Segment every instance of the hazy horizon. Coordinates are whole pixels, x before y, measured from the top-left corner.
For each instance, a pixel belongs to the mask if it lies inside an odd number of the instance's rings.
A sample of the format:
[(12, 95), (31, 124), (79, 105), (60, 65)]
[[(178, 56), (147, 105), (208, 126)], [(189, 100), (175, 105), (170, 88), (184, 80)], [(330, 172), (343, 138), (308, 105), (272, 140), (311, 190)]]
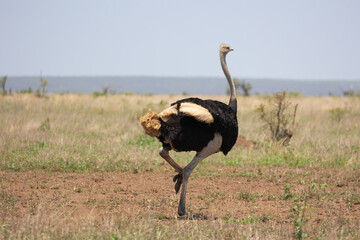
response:
[[(147, 78), (184, 78), (182, 79), (201, 78), (199, 79), (208, 78), (215, 79), (226, 78), (223, 76), (174, 76), (168, 75), (170, 76), (152, 75), (105, 75), (107, 74), (101, 75), (85, 75), (87, 74), (79, 75), (45, 75), (40, 74), (36, 75), (3, 75), (11, 78), (15, 77), (16, 78), (22, 77), (27, 78), (37, 78), (35, 77), (41, 78), (41, 77), (45, 78), (49, 77), (70, 78), (86, 77), (89, 78), (110, 77), (108, 78), (115, 77), (119, 77), (123, 78), (124, 77), (134, 78), (138, 77), (143, 78), (149, 77)], [(329, 79), (331, 78), (325, 79), (312, 79), (286, 78), (282, 78), (258, 77), (232, 76), (233, 79), (246, 80), (246, 79), (251, 80), (265, 80), (288, 81), (324, 81), (346, 81), (355, 82), (360, 81), (360, 76), (359, 78), (349, 79), (351, 78), (345, 79), (346, 78), (340, 79), (341, 78), (335, 79)]]
[[(48, 92), (59, 93), (69, 92), (72, 93), (85, 93), (102, 92), (105, 87), (114, 93), (125, 92), (130, 92), (138, 94), (182, 94), (184, 93), (192, 95), (225, 95), (228, 84), (224, 77), (156, 77), (114, 76), (94, 76), (90, 77), (78, 76), (67, 77), (61, 76), (45, 77), (49, 82), (46, 88)], [(339, 80), (329, 81), (294, 80), (272, 79), (252, 79), (246, 78), (245, 82), (252, 84), (251, 94), (257, 94), (274, 93), (284, 90), (294, 92), (300, 92), (303, 96), (312, 96), (343, 95), (344, 91), (351, 91), (355, 92), (360, 90), (360, 81), (337, 81)], [(36, 90), (40, 85), (39, 76), (31, 77), (11, 77), (10, 75), (6, 84), (6, 88), (16, 92), (29, 89)]]

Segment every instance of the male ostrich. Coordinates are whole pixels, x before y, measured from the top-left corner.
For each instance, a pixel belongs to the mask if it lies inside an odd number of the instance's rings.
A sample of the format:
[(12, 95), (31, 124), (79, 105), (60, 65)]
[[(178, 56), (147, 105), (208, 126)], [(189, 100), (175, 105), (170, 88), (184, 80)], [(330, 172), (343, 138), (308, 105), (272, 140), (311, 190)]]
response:
[[(237, 104), (235, 88), (226, 63), (226, 56), (228, 52), (233, 51), (228, 45), (222, 44), (219, 49), (221, 66), (230, 87), (230, 100), (228, 105), (218, 101), (212, 100), (204, 100), (197, 98), (189, 98), (183, 99), (171, 104), (171, 106), (158, 114), (151, 111), (144, 116), (140, 118), (140, 122), (144, 129), (146, 134), (158, 138), (163, 145), (159, 153), (178, 173), (173, 179), (175, 183), (175, 190), (177, 194), (182, 184), (182, 188), (178, 210), (180, 216), (187, 214), (185, 208), (186, 192), (189, 177), (195, 167), (205, 158), (222, 150), (225, 156), (231, 149), (235, 143), (238, 135), (237, 112)], [(196, 154), (192, 161), (184, 168), (180, 167), (169, 155), (169, 150), (180, 151), (196, 151)]]

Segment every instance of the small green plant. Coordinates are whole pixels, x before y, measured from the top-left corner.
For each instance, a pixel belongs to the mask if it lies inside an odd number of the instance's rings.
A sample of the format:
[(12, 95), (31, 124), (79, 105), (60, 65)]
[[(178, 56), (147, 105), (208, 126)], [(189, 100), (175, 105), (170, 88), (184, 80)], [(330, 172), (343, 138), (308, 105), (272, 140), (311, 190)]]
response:
[(331, 109), (329, 111), (329, 116), (331, 120), (338, 122), (340, 122), (349, 111), (345, 108), (342, 108), (339, 107)]
[(162, 220), (169, 219), (166, 215), (159, 213), (158, 214), (157, 213), (155, 217), (157, 218), (155, 219)]
[(74, 189), (74, 192), (79, 193), (83, 192), (82, 191), (82, 188), (80, 187), (74, 187), (73, 191)]
[(251, 202), (255, 201), (258, 196), (258, 194), (256, 193), (252, 193), (241, 191), (238, 194), (237, 192), (236, 199), (243, 200), (247, 202)]
[(286, 200), (287, 200), (293, 197), (293, 194), (291, 192), (289, 183), (288, 185), (287, 183), (284, 187), (284, 194), (283, 199)]
[(306, 183), (306, 181), (304, 179), (300, 178), (296, 181), (301, 185), (307, 184)]
[[(294, 211), (296, 215), (296, 217), (294, 221), (295, 232), (294, 237), (297, 239), (303, 239), (307, 237), (307, 235), (304, 231), (305, 218), (305, 210), (307, 209), (307, 205), (306, 203), (307, 197), (305, 197), (303, 204), (296, 204), (292, 209), (293, 213)], [(295, 200), (297, 200), (296, 198)]]
[(349, 191), (347, 193), (346, 191), (345, 200), (347, 201), (349, 209), (350, 207), (350, 210), (353, 206), (354, 205), (359, 205), (360, 203), (360, 196), (357, 192)]

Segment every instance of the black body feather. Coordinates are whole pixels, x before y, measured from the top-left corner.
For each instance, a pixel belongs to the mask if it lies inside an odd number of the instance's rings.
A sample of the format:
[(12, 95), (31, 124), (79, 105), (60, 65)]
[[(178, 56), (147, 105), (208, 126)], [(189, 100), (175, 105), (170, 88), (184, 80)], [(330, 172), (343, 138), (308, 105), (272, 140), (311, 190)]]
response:
[(202, 122), (191, 116), (188, 116), (180, 112), (169, 120), (167, 122), (161, 121), (161, 128), (160, 126), (161, 135), (159, 138), (163, 145), (176, 151), (200, 151), (214, 138), (214, 134), (217, 133), (221, 134), (222, 138), (222, 144), (220, 150), (226, 155), (231, 149), (235, 143), (238, 135), (238, 127), (236, 113), (227, 105), (221, 102), (213, 100), (204, 100), (197, 98), (186, 98), (188, 99), (183, 99), (171, 104), (172, 105), (178, 105), (178, 110), (181, 103), (189, 102), (197, 104), (207, 109), (215, 120), (210, 124)]

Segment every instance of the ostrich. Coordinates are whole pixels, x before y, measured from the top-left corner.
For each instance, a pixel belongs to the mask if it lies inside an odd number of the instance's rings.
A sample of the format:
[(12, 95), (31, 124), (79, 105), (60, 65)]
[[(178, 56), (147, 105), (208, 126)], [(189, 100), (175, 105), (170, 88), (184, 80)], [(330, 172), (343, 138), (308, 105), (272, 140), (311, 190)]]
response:
[[(182, 189), (178, 209), (179, 216), (188, 215), (185, 208), (186, 194), (189, 177), (196, 166), (205, 158), (220, 151), (225, 155), (229, 152), (235, 143), (238, 135), (237, 112), (237, 103), (234, 83), (232, 79), (226, 63), (226, 54), (233, 50), (229, 45), (221, 44), (219, 49), (221, 66), (230, 87), (230, 100), (228, 105), (215, 100), (204, 100), (197, 98), (186, 98), (173, 103), (159, 114), (155, 113), (150, 110), (146, 115), (140, 118), (140, 122), (144, 129), (145, 133), (153, 137), (157, 137), (162, 144), (159, 154), (165, 160), (173, 167), (178, 174), (174, 176), (173, 180), (175, 183), (175, 192), (178, 193), (182, 184)], [(184, 168), (180, 167), (169, 155), (169, 150), (180, 151), (196, 151), (196, 154), (192, 161)]]

